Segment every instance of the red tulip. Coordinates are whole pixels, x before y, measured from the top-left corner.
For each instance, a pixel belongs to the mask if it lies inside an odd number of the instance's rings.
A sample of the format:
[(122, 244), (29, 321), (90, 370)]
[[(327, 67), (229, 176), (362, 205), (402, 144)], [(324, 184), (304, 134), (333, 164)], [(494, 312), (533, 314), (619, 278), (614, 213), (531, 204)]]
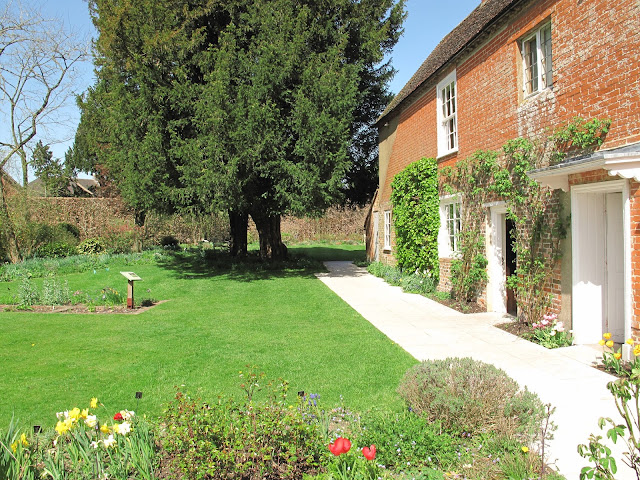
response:
[(123, 420), (123, 417), (121, 413), (119, 412), (118, 412), (114, 415), (113, 419), (117, 421), (119, 421)]
[(351, 443), (350, 440), (342, 437), (338, 437), (333, 444), (329, 444), (329, 447), (328, 447), (332, 454), (338, 456), (349, 451), (351, 447)]
[(367, 460), (373, 460), (375, 457), (376, 453), (376, 449), (375, 445), (371, 445), (370, 447), (365, 447), (361, 450), (364, 456)]

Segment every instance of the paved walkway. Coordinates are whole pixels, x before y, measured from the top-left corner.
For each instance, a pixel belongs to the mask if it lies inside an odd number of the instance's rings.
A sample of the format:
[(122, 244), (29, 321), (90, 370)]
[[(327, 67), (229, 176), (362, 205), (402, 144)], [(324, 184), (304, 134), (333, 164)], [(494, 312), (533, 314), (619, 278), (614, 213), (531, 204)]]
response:
[[(579, 346), (550, 350), (517, 337), (493, 326), (506, 320), (501, 314), (487, 313), (465, 315), (419, 295), (403, 293), (401, 288), (392, 286), (348, 262), (325, 262), (329, 272), (318, 275), (320, 280), (393, 341), (401, 346), (418, 360), (439, 359), (450, 357), (471, 357), (502, 369), (520, 384), (537, 393), (544, 403), (550, 403), (557, 408), (552, 419), (558, 427), (553, 440), (548, 443), (549, 459), (568, 480), (578, 480), (580, 469), (589, 463), (577, 454), (577, 444), (586, 443), (590, 433), (605, 434), (598, 429), (598, 419), (603, 416), (621, 420), (605, 384), (616, 378), (591, 367), (601, 352), (597, 349), (587, 346)], [(619, 471), (616, 479), (623, 480), (635, 478), (633, 472), (621, 463), (621, 449), (617, 448)]]

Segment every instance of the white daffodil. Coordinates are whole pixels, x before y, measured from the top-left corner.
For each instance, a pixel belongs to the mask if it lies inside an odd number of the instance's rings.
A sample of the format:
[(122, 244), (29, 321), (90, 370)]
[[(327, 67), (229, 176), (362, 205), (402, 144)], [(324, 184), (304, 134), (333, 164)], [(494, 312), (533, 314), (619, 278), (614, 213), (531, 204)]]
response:
[(102, 440), (103, 443), (106, 448), (112, 447), (115, 446), (116, 442), (116, 441), (113, 435), (112, 434), (106, 439)]
[(89, 427), (94, 429), (97, 423), (97, 416), (95, 415), (88, 415), (85, 420), (85, 424)]

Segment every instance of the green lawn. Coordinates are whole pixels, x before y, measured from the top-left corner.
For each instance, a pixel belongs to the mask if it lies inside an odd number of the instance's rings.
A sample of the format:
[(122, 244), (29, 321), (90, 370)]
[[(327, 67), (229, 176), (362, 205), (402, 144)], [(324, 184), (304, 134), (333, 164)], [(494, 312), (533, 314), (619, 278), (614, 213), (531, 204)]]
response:
[[(241, 395), (239, 373), (248, 364), (256, 365), (272, 379), (284, 378), (291, 383), (290, 398), (293, 403), (297, 390), (320, 394), (323, 404), (331, 406), (339, 403), (342, 395), (345, 405), (357, 409), (400, 405), (395, 390), (404, 371), (416, 362), (411, 356), (390, 341), (313, 276), (313, 271), (322, 267), (310, 260), (304, 268), (262, 268), (255, 263), (231, 266), (218, 258), (206, 258), (196, 253), (179, 253), (150, 264), (127, 266), (116, 263), (86, 272), (63, 275), (71, 290), (97, 291), (106, 286), (125, 289), (126, 281), (118, 272), (123, 269), (132, 270), (144, 279), (136, 287), (140, 295), (167, 301), (139, 315), (1, 313), (0, 364), (2, 368), (0, 379), (0, 425), (7, 425), (13, 414), (24, 424), (54, 425), (56, 411), (85, 406), (94, 395), (112, 411), (128, 408), (156, 417), (173, 397), (176, 386), (213, 401), (219, 393)], [(316, 259), (363, 259), (363, 246), (314, 245), (293, 247), (290, 251), (296, 256), (304, 254)], [(15, 294), (18, 282), (3, 282), (0, 286), (0, 303), (4, 303)], [(143, 391), (139, 405), (134, 398), (135, 391)]]

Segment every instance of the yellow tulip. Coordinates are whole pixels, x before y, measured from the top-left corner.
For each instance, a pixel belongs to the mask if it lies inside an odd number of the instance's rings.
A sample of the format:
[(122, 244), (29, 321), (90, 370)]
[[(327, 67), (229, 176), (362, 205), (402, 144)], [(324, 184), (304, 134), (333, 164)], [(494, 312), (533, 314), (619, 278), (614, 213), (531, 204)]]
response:
[(90, 404), (90, 408), (94, 409), (97, 408), (98, 404), (98, 399), (95, 397), (94, 396), (91, 400)]
[(603, 340), (601, 339), (598, 343), (600, 344), (598, 345), (604, 346), (605, 344), (605, 340)]
[(26, 436), (23, 432), (20, 437), (20, 442), (21, 442), (23, 446), (28, 447), (29, 445), (28, 441), (27, 440)]
[(614, 342), (612, 340), (608, 340), (605, 344), (608, 348), (612, 348), (614, 346)]
[(614, 354), (614, 358), (617, 360), (620, 360), (622, 356), (623, 355), (619, 352), (617, 352)]
[(636, 345), (633, 350), (634, 355), (636, 356), (640, 355), (640, 344), (638, 345)]
[(607, 332), (608, 333), (604, 333), (603, 336), (604, 339), (607, 340), (611, 339), (611, 333)]
[(630, 339), (627, 339), (625, 343), (632, 346), (634, 345), (634, 340), (632, 338), (628, 338)]
[(11, 450), (12, 448), (13, 453), (16, 453), (17, 447), (17, 442), (13, 442), (11, 445)]

